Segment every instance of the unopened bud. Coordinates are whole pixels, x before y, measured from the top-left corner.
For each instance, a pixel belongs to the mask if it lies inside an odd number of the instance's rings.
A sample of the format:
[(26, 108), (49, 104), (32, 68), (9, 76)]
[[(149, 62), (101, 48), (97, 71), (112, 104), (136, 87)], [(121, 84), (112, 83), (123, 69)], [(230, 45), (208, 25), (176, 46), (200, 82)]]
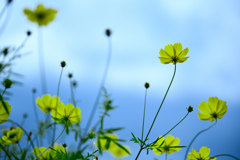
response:
[(15, 129), (15, 127), (13, 126), (11, 126), (10, 129), (11, 130)]
[(27, 36), (30, 36), (31, 35), (31, 31), (28, 30), (27, 32)]
[(147, 90), (150, 86), (148, 82), (146, 82), (145, 85), (144, 85)]
[(192, 112), (193, 110), (193, 108), (190, 104), (188, 108), (187, 107), (188, 112)]
[(3, 84), (5, 87), (6, 88), (10, 88), (13, 83), (10, 79), (5, 79), (3, 82)]
[(69, 73), (68, 76), (70, 78), (74, 77), (73, 76), (72, 73)]
[(2, 130), (2, 135), (6, 136), (7, 134), (7, 130), (5, 129)]
[(105, 33), (109, 38), (111, 34), (111, 30), (110, 29), (106, 29)]
[(62, 68), (66, 66), (66, 62), (64, 60), (63, 62), (62, 60), (61, 65)]
[(68, 144), (64, 143), (61, 145), (65, 148), (68, 146), (66, 145)]
[(95, 138), (97, 136), (95, 134), (91, 129), (89, 133), (88, 132), (88, 137), (91, 139)]

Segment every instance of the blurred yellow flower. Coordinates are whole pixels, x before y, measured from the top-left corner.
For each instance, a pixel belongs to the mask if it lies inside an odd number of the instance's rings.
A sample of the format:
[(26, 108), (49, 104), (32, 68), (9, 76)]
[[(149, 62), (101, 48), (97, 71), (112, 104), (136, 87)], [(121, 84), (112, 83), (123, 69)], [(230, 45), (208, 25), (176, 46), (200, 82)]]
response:
[[(110, 148), (110, 150), (112, 152), (110, 152), (113, 157), (117, 159), (124, 158), (130, 155), (124, 150), (116, 145)], [(123, 146), (129, 151), (130, 153), (130, 148), (128, 146)]]
[(191, 151), (189, 154), (188, 152), (188, 156), (187, 160), (215, 160), (218, 158), (214, 157), (208, 157), (208, 156), (210, 153), (210, 149), (206, 147), (201, 147), (200, 151), (197, 151), (192, 148), (192, 154)]
[[(9, 119), (10, 114), (7, 114), (7, 113), (2, 103), (2, 100), (0, 103), (0, 124), (2, 124), (7, 121), (8, 117)], [(8, 102), (4, 101), (8, 109), (9, 113), (11, 112), (11, 107)]]
[(227, 108), (228, 110), (226, 103), (228, 102), (220, 100), (216, 97), (209, 97), (208, 102), (204, 101), (201, 102), (198, 107), (200, 111), (201, 112), (197, 112), (198, 116), (201, 120), (209, 120), (211, 122), (217, 119), (221, 119), (227, 111)]
[(46, 94), (47, 95), (43, 95), (42, 98), (38, 97), (36, 101), (37, 106), (45, 113), (48, 113), (55, 109), (57, 105), (57, 103), (61, 102), (60, 101), (59, 97), (55, 96), (51, 97), (50, 95)]
[[(168, 148), (168, 150), (166, 149), (167, 147), (178, 146), (180, 142), (179, 138), (174, 138), (173, 136), (169, 135), (167, 135), (166, 139), (163, 137), (157, 141), (156, 145), (158, 146), (153, 147), (153, 152), (157, 155), (161, 155), (162, 153), (167, 152), (169, 154), (171, 154), (175, 152), (180, 150), (182, 148)], [(159, 146), (163, 143), (163, 145), (159, 148)], [(155, 149), (157, 148), (161, 150), (161, 153), (159, 150)], [(161, 137), (160, 135), (159, 139)], [(163, 142), (164, 141), (164, 144)]]
[(71, 124), (80, 122), (81, 120), (81, 110), (77, 107), (75, 107), (71, 104), (67, 104), (66, 106), (61, 102), (60, 102), (57, 107), (56, 110), (52, 110), (51, 115), (54, 117), (51, 119), (58, 123), (63, 124), (71, 125)]
[(52, 22), (54, 19), (57, 13), (57, 10), (52, 9), (50, 8), (46, 8), (41, 4), (39, 4), (35, 10), (28, 9), (24, 9), (24, 13), (30, 21), (38, 23), (39, 26), (48, 25), (48, 23)]
[(100, 141), (101, 149), (106, 151), (109, 150), (113, 147), (115, 147), (115, 143), (111, 141), (110, 141), (108, 149), (106, 145), (107, 145), (107, 140), (108, 138), (112, 139), (116, 139), (117, 141), (118, 137), (116, 134), (106, 134), (104, 135), (98, 136), (97, 138), (96, 145), (98, 148), (99, 144)]
[(184, 57), (188, 54), (189, 50), (190, 49), (186, 48), (183, 51), (182, 48), (182, 44), (180, 43), (174, 43), (174, 45), (170, 44), (166, 46), (165, 45), (165, 50), (161, 49), (160, 50), (159, 55), (160, 53), (160, 57), (157, 57), (160, 59), (161, 63), (166, 64), (172, 63), (175, 64), (179, 62), (180, 63), (182, 63), (186, 61), (189, 57)]
[(23, 134), (23, 130), (19, 128), (13, 128), (15, 127), (11, 128), (8, 132), (7, 130), (7, 135), (2, 137), (1, 140), (2, 143), (6, 145), (14, 144), (19, 142)]
[[(36, 148), (35, 146), (32, 152), (32, 153), (40, 159), (43, 160), (48, 160), (49, 155), (49, 151), (44, 151), (47, 149), (44, 147), (40, 147), (39, 149), (36, 145)], [(43, 152), (44, 152), (39, 158), (38, 156)]]
[[(51, 150), (44, 151), (47, 149), (44, 147), (39, 147), (41, 148), (36, 147), (35, 146), (32, 152), (32, 153), (40, 159), (43, 160), (53, 159), (54, 160), (58, 160), (57, 154), (56, 151), (53, 151), (56, 150), (60, 152), (63, 151), (61, 152), (65, 152), (65, 150), (62, 146), (62, 145), (55, 144), (53, 148), (55, 150), (49, 149)], [(44, 152), (39, 158), (38, 156), (43, 152)]]

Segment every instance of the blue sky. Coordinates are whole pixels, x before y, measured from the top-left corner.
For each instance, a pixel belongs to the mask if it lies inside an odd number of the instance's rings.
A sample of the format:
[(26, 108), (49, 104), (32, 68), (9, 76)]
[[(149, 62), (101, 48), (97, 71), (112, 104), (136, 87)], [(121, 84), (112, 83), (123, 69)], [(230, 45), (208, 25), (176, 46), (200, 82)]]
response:
[[(31, 130), (34, 118), (32, 107), (31, 90), (37, 88), (37, 96), (41, 96), (37, 48), (38, 30), (37, 25), (29, 22), (23, 14), (23, 9), (27, 7), (33, 9), (40, 3), (58, 10), (59, 12), (54, 22), (47, 26), (42, 28), (48, 90), (50, 95), (56, 95), (59, 76), (61, 68), (59, 64), (63, 60), (67, 61), (67, 66), (64, 70), (60, 91), (60, 97), (64, 103), (70, 103), (70, 95), (69, 80), (66, 75), (71, 72), (78, 84), (75, 94), (79, 101), (78, 106), (82, 111), (82, 124), (85, 125), (99, 87), (107, 55), (107, 39), (103, 31), (109, 27), (112, 31), (112, 59), (105, 86), (114, 100), (114, 105), (118, 106), (106, 123), (106, 127), (126, 127), (118, 133), (120, 138), (130, 140), (132, 131), (140, 138), (144, 95), (145, 90), (143, 86), (146, 81), (150, 83), (147, 100), (146, 125), (146, 133), (160, 104), (173, 74), (174, 66), (170, 64), (166, 65), (161, 64), (158, 58), (160, 49), (166, 45), (181, 42), (184, 48), (189, 47), (189, 58), (184, 64), (177, 64), (177, 73), (171, 88), (154, 127), (150, 135), (150, 141), (162, 135), (180, 120), (186, 113), (186, 107), (191, 104), (195, 110), (170, 134), (181, 139), (181, 145), (187, 145), (197, 132), (208, 127), (212, 123), (199, 120), (197, 116), (197, 107), (201, 101), (207, 101), (209, 97), (216, 96), (220, 99), (227, 101), (228, 111), (215, 127), (200, 136), (193, 145), (196, 150), (204, 146), (211, 148), (211, 156), (223, 153), (230, 154), (240, 157), (238, 146), (240, 130), (238, 126), (240, 109), (239, 108), (240, 81), (238, 60), (240, 59), (239, 51), (240, 21), (239, 1), (235, 0), (230, 1), (216, 0), (209, 1), (205, 0), (176, 0), (162, 1), (146, 0), (138, 1), (116, 0), (112, 1), (106, 0), (74, 0), (70, 1), (58, 0), (46, 1), (31, 0), (14, 1), (10, 9), (12, 10), (10, 19), (4, 32), (0, 37), (1, 47), (12, 45), (17, 47), (25, 37), (25, 32), (30, 29), (33, 33), (21, 51), (31, 53), (15, 62), (13, 70), (24, 75), (24, 86), (15, 86), (10, 90), (14, 93), (10, 101), (13, 108), (10, 118), (19, 121), (23, 113), (28, 112), (29, 116), (26, 128)], [(129, 141), (125, 144), (131, 146), (132, 156), (125, 159), (133, 159), (139, 150), (138, 146)], [(185, 148), (179, 152), (169, 155), (169, 159), (179, 159), (184, 156)], [(164, 156), (156, 156), (152, 153), (147, 157), (143, 151), (139, 159), (151, 159), (155, 158), (164, 159)], [(58, 142), (74, 139), (70, 137), (63, 136)], [(107, 152), (103, 159), (111, 159)], [(73, 140), (70, 146), (74, 148), (76, 144)], [(39, 116), (44, 116), (39, 109)], [(99, 118), (97, 113), (93, 120)], [(0, 6), (5, 5), (1, 1)]]

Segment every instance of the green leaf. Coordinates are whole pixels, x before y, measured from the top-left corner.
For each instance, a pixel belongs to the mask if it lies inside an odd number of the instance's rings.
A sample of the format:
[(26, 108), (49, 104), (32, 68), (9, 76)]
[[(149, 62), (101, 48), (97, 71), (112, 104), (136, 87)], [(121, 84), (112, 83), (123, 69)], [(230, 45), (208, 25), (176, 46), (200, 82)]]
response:
[(97, 146), (99, 150), (99, 152), (102, 156), (102, 148), (101, 147), (100, 138), (97, 138), (97, 143), (98, 141)]
[(29, 151), (25, 149), (23, 153), (22, 152), (21, 160), (25, 160), (26, 159), (27, 151)]
[(2, 104), (4, 108), (8, 115), (9, 115), (9, 112), (7, 107), (4, 101), (3, 102), (3, 98), (1, 94), (0, 97), (0, 101), (2, 101)]
[(122, 149), (127, 153), (130, 155), (130, 153), (128, 149), (127, 149), (122, 145), (121, 144), (114, 141), (115, 144)]

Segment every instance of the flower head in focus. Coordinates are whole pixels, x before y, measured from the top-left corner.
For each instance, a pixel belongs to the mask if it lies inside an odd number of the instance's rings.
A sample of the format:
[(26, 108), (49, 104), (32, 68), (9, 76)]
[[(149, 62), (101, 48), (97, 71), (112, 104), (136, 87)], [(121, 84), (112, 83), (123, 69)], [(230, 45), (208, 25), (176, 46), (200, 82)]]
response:
[(51, 115), (54, 117), (51, 119), (58, 123), (63, 124), (71, 125), (71, 124), (80, 122), (81, 120), (81, 110), (77, 107), (75, 107), (71, 104), (67, 104), (66, 106), (61, 102), (60, 102), (57, 107), (56, 110), (52, 110)]
[(45, 113), (48, 113), (55, 109), (57, 105), (57, 103), (61, 102), (60, 101), (59, 97), (55, 96), (51, 97), (50, 95), (46, 94), (47, 95), (43, 95), (42, 98), (38, 97), (36, 101), (37, 106)]
[[(127, 157), (128, 156), (130, 155), (124, 150), (116, 145), (110, 148), (110, 150), (112, 152), (110, 152), (114, 158), (118, 159)], [(130, 154), (130, 148), (128, 146), (124, 146), (125, 150), (126, 148)]]
[(209, 97), (208, 102), (204, 101), (201, 102), (198, 107), (200, 111), (200, 112), (197, 113), (199, 118), (202, 120), (209, 120), (211, 122), (217, 119), (221, 119), (227, 111), (227, 107), (226, 103), (228, 102), (220, 100), (216, 97)]
[(39, 157), (38, 158), (42, 160), (48, 160), (49, 155), (49, 151), (48, 150), (46, 151), (45, 152), (46, 148), (44, 147), (40, 147), (39, 149), (36, 145), (36, 148), (35, 146), (32, 152), (35, 156), (39, 156), (43, 151), (44, 153)]
[(8, 132), (7, 130), (7, 135), (2, 137), (1, 140), (2, 143), (6, 145), (14, 144), (19, 142), (23, 134), (23, 130), (19, 128), (13, 128), (15, 127), (11, 128)]
[(200, 151), (197, 151), (192, 148), (192, 152), (188, 153), (188, 157), (187, 160), (215, 160), (218, 158), (214, 157), (208, 157), (208, 156), (210, 153), (210, 149), (206, 147), (201, 147)]
[(160, 59), (161, 63), (166, 64), (172, 63), (175, 64), (179, 62), (180, 63), (182, 63), (186, 61), (189, 57), (184, 57), (188, 54), (189, 50), (188, 48), (182, 49), (182, 44), (180, 43), (174, 43), (174, 45), (170, 44), (166, 46), (165, 45), (165, 49), (160, 49), (160, 53), (159, 51), (160, 57), (157, 57)]
[(39, 26), (47, 25), (54, 20), (55, 17), (57, 13), (57, 10), (52, 9), (50, 8), (46, 8), (41, 4), (39, 4), (35, 10), (28, 9), (24, 9), (24, 13), (30, 21), (38, 23)]
[[(169, 135), (168, 134), (166, 138), (160, 136), (159, 138), (162, 138), (158, 140), (156, 144), (158, 145), (154, 147), (153, 148), (153, 152), (157, 155), (159, 155), (165, 152), (168, 152), (166, 153), (171, 154), (175, 152), (180, 150), (182, 148), (169, 148), (167, 147), (178, 146), (180, 142), (179, 138), (174, 138), (173, 136)], [(158, 150), (159, 148), (161, 151), (161, 152)], [(163, 144), (162, 145), (162, 146), (159, 145)]]
[[(11, 115), (7, 113), (3, 105), (2, 100), (0, 103), (0, 124), (2, 124), (7, 121), (7, 120), (9, 117)], [(11, 107), (8, 102), (4, 101), (5, 104), (9, 112), (10, 113), (11, 111)]]

